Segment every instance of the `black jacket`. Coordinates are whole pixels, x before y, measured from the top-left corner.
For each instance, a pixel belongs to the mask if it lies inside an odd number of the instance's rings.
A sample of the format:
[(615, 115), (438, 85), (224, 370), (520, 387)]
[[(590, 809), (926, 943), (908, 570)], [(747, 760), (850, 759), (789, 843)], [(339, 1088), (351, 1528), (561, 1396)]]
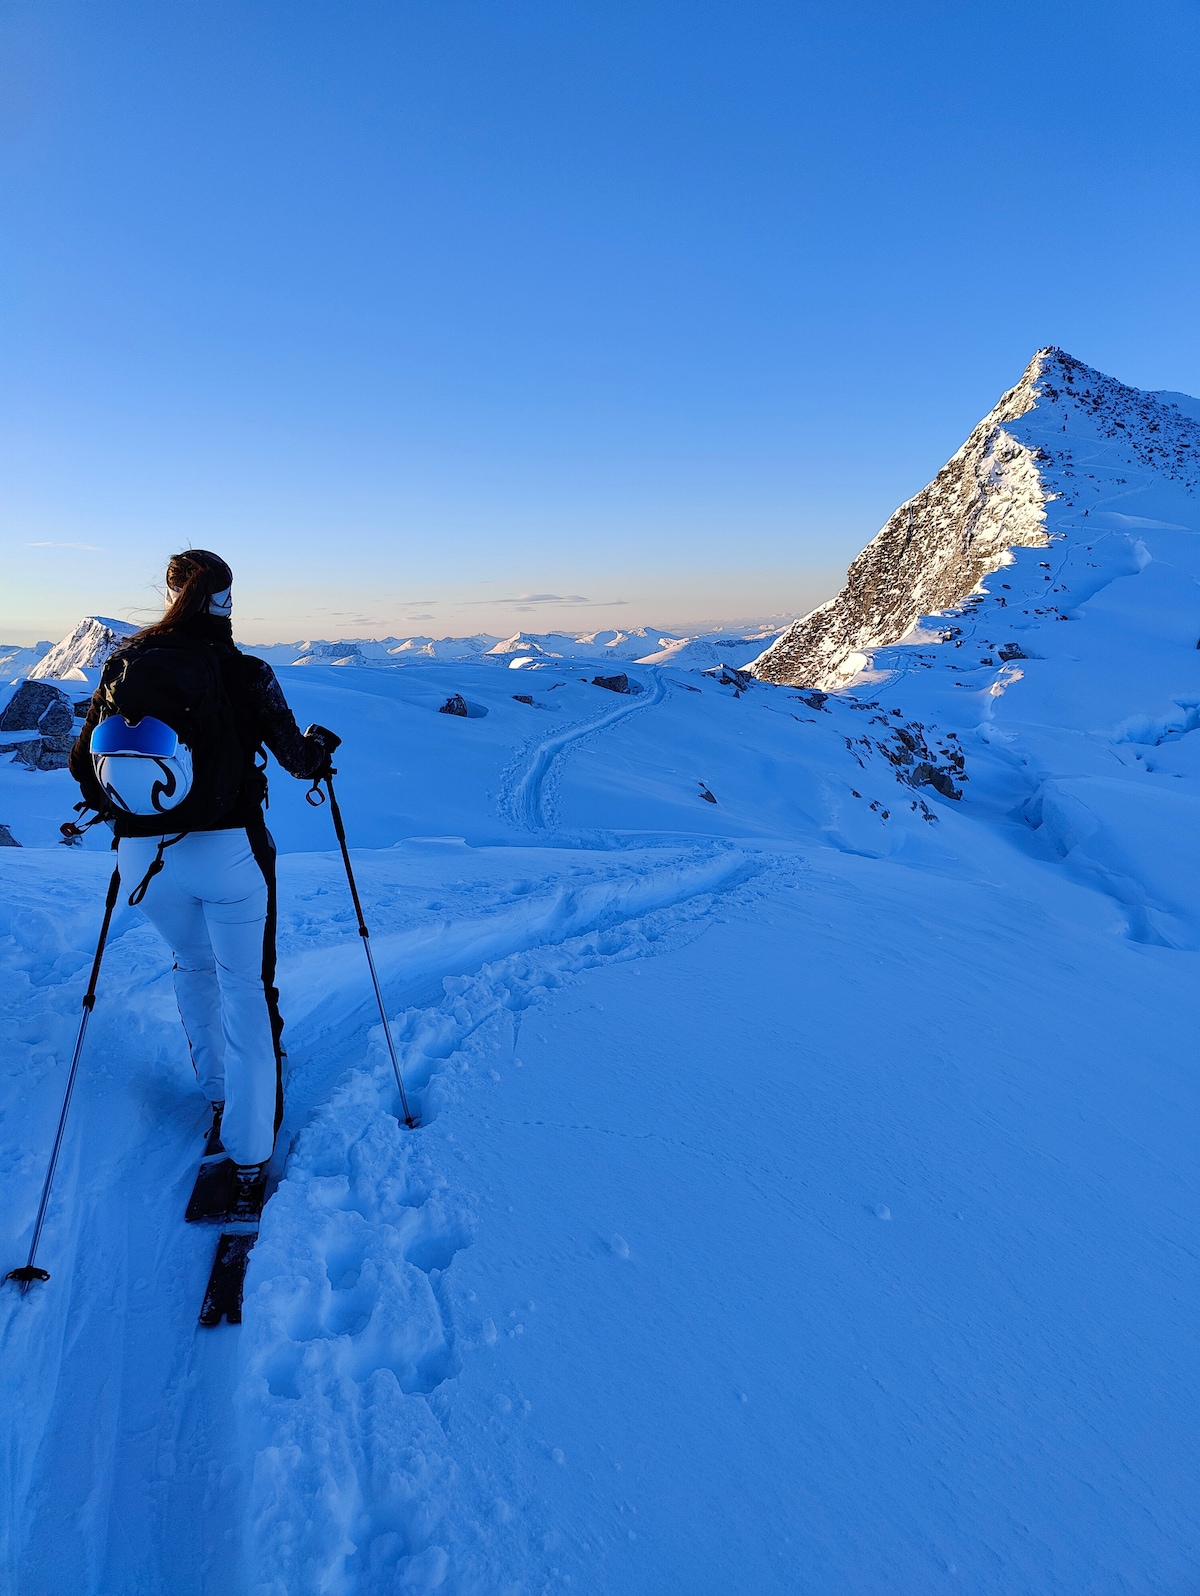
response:
[[(201, 615), (181, 624), (177, 631), (212, 648), (217, 656), (224, 686), (231, 703), (246, 766), (237, 804), (213, 825), (195, 829), (230, 829), (258, 822), (267, 791), (266, 778), (255, 756), (268, 749), (286, 771), (299, 778), (312, 778), (327, 766), (330, 754), (321, 737), (301, 733), (270, 665), (255, 656), (242, 653), (234, 643), (228, 618)], [(82, 729), (69, 757), (69, 767), (91, 807), (108, 807), (95, 776), (90, 754), (90, 735), (101, 717), (107, 684), (121, 672), (122, 651), (115, 652), (105, 666)], [(117, 835), (124, 834), (120, 817), (114, 822)]]

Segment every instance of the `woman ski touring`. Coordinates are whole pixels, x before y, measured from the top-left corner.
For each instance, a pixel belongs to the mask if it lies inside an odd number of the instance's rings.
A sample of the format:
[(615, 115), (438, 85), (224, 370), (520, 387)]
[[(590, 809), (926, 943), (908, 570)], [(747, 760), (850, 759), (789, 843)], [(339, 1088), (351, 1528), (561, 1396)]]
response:
[(198, 1082), (212, 1103), (214, 1123), (188, 1218), (250, 1218), (261, 1210), (268, 1162), (283, 1113), (281, 1025), (275, 984), (275, 847), (264, 820), (266, 748), (292, 776), (312, 780), (327, 772), (340, 738), (320, 725), (301, 733), (269, 664), (236, 648), (230, 627), (232, 572), (222, 558), (201, 549), (174, 555), (167, 568), (168, 606), (162, 620), (144, 629), (108, 659), (69, 763), (88, 806), (113, 823), (122, 885), (173, 950), (176, 996)]

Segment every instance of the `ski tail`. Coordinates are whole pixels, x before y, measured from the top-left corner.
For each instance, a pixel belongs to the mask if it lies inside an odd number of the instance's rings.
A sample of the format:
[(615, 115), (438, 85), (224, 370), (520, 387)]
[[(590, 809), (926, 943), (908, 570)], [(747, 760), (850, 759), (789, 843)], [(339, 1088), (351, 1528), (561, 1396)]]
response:
[(257, 1238), (257, 1231), (225, 1232), (220, 1236), (216, 1254), (199, 1317), (200, 1327), (215, 1327), (225, 1318), (231, 1326), (242, 1322), (242, 1304), (245, 1276), (250, 1253)]

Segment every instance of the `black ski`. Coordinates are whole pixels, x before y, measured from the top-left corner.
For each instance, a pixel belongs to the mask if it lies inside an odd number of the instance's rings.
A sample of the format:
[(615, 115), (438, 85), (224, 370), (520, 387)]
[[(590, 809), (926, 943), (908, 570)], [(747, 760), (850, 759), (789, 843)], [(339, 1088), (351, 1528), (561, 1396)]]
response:
[(199, 1317), (200, 1327), (218, 1326), (224, 1317), (232, 1325), (241, 1324), (244, 1282), (249, 1255), (257, 1238), (258, 1230), (256, 1225), (243, 1231), (222, 1233)]
[(220, 1139), (219, 1115), (214, 1122), (185, 1215), (186, 1221), (237, 1226), (221, 1233), (199, 1317), (201, 1327), (215, 1327), (224, 1319), (231, 1324), (241, 1324), (244, 1281), (249, 1255), (255, 1243), (266, 1195), (267, 1176), (265, 1164), (254, 1181), (247, 1181), (248, 1170), (239, 1181), (236, 1165), (225, 1154)]
[(266, 1169), (253, 1185), (236, 1191), (232, 1161), (224, 1160), (210, 1167), (215, 1171), (205, 1195), (211, 1200), (210, 1211), (194, 1216), (236, 1226), (221, 1233), (198, 1323), (206, 1327), (218, 1325), (224, 1317), (231, 1324), (240, 1324), (244, 1280), (248, 1259), (257, 1237), (266, 1194)]
[(200, 1165), (185, 1214), (186, 1222), (224, 1222), (232, 1216), (233, 1189), (235, 1166), (228, 1157), (205, 1159)]

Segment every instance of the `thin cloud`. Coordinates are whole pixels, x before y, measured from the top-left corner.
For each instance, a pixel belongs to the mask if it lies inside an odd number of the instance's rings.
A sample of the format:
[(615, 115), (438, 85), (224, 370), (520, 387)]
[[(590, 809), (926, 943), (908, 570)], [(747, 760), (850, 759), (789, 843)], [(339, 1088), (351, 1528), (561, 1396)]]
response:
[(542, 606), (587, 607), (599, 607), (604, 608), (622, 606), (629, 602), (623, 600), (593, 601), (583, 595), (526, 594), (507, 598), (494, 598), (465, 602), (472, 605), (510, 606), (523, 612)]
[(104, 547), (76, 542), (63, 542), (46, 540), (26, 543), (26, 547), (37, 548), (58, 548), (94, 552), (108, 552)]

